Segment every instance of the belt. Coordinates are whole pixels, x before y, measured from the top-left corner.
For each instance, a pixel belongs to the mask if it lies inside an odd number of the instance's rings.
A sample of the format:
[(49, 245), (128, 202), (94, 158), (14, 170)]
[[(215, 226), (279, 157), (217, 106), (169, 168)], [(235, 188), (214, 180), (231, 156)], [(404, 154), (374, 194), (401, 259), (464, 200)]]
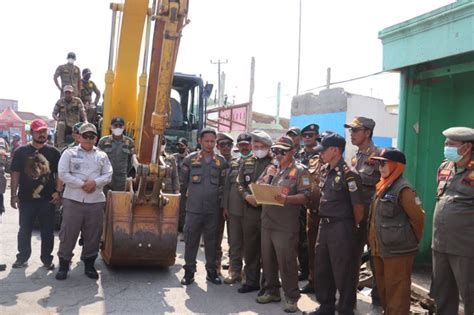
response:
[(328, 224), (337, 222), (353, 220), (353, 218), (347, 218), (349, 217), (344, 218), (332, 217), (321, 217), (320, 222), (322, 224)]

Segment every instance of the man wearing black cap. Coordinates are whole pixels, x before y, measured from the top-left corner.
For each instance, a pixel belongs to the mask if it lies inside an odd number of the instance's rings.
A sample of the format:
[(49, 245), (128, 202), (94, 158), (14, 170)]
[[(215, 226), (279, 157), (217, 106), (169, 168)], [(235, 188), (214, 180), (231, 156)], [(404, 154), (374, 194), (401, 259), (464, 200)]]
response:
[(350, 169), (344, 161), (342, 156), (346, 143), (345, 138), (333, 132), (322, 139), (321, 143), (317, 148), (321, 157), (326, 164), (323, 166), (320, 185), (321, 195), (319, 213), (321, 218), (317, 243), (315, 249), (315, 291), (317, 300), (320, 304), (320, 308), (311, 314), (335, 314), (336, 291), (340, 292), (337, 309), (340, 314), (353, 314), (356, 300), (356, 278), (358, 274), (358, 268), (354, 262), (354, 257), (356, 250), (356, 230), (365, 213), (360, 193), (361, 180), (358, 174)]
[(245, 264), (244, 270), (245, 276), (245, 283), (238, 290), (239, 293), (247, 293), (260, 290), (261, 272), (261, 205), (258, 205), (249, 187), (251, 183), (255, 183), (269, 164), (274, 163), (273, 157), (270, 150), (272, 143), (271, 137), (264, 131), (255, 130), (251, 134), (253, 155), (244, 161), (238, 175), (237, 186), (239, 192), (245, 201), (245, 205), (243, 213), (243, 232), (244, 244), (243, 252)]
[[(180, 191), (181, 195), (180, 202), (180, 208), (178, 228), (178, 232), (183, 232), (186, 210), (185, 212), (186, 199), (186, 195), (183, 189), (182, 166), (184, 158), (189, 154), (188, 146), (188, 142), (186, 138), (180, 137), (176, 143), (176, 151), (173, 155), (176, 161), (180, 186)], [(184, 241), (184, 237), (180, 240)]]
[[(69, 52), (67, 56), (67, 63), (62, 65), (58, 66), (54, 74), (53, 79), (55, 84), (60, 91), (60, 97), (64, 97), (64, 90), (63, 90), (66, 85), (70, 85), (74, 88), (73, 92), (75, 97), (79, 97), (81, 74), (79, 67), (75, 66), (74, 63), (76, 60), (76, 54), (73, 52)], [(61, 80), (61, 86), (58, 81), (59, 77)]]
[[(91, 74), (91, 69), (85, 68), (82, 72), (82, 77), (80, 89), (80, 97), (85, 107), (87, 113), (87, 117), (88, 121), (95, 124), (97, 120), (96, 118), (97, 108), (98, 103), (100, 99), (101, 93), (94, 82), (90, 80)], [(92, 93), (96, 94), (94, 102), (92, 102)]]
[(114, 191), (125, 191), (126, 187), (126, 181), (128, 174), (132, 168), (132, 158), (135, 152), (134, 142), (132, 138), (124, 135), (124, 127), (125, 123), (123, 117), (113, 117), (110, 125), (111, 135), (105, 136), (100, 139), (97, 146), (106, 153), (113, 167), (113, 178), (109, 185), (106, 186), (106, 189), (110, 189)]
[(307, 201), (309, 196), (310, 182), (309, 173), (305, 167), (295, 161), (294, 156), (294, 144), (291, 138), (285, 136), (279, 138), (272, 147), (272, 151), (278, 163), (278, 168), (270, 164), (260, 178), (261, 182), (281, 187), (281, 193), (275, 196), (275, 201), (281, 205), (272, 205), (264, 204), (262, 210), (262, 242), (262, 255), (263, 269), (265, 281), (264, 286), (265, 293), (257, 298), (257, 302), (262, 304), (281, 301), (279, 274), (280, 274), (286, 302), (283, 311), (292, 313), (298, 310), (297, 303), (300, 297), (298, 282), (297, 264), (299, 229), (299, 210)]
[(301, 133), (301, 129), (297, 127), (290, 127), (288, 131), (286, 132), (286, 136), (290, 137), (292, 140), (295, 146), (295, 158), (298, 158), (298, 156), (300, 149), (301, 145), (300, 145), (302, 138)]
[(432, 292), (436, 303), (437, 315), (458, 314), (459, 302), (459, 294), (464, 302), (464, 314), (474, 314), (474, 194), (474, 129), (467, 127), (453, 127), (442, 131), (445, 137), (444, 152), (445, 159), (437, 171), (437, 200), (434, 212), (432, 245), (433, 253), (433, 279)]
[(229, 275), (223, 280), (227, 284), (232, 284), (241, 280), (241, 276), (243, 264), (243, 217), (245, 201), (239, 193), (236, 184), (241, 165), (249, 158), (253, 156), (251, 141), (251, 135), (247, 133), (241, 133), (237, 139), (237, 146), (240, 152), (240, 156), (230, 161), (230, 169), (226, 179), (226, 183), (224, 187), (223, 205), (224, 211), (224, 216), (227, 220), (228, 228), (229, 250), (229, 260), (230, 258)]

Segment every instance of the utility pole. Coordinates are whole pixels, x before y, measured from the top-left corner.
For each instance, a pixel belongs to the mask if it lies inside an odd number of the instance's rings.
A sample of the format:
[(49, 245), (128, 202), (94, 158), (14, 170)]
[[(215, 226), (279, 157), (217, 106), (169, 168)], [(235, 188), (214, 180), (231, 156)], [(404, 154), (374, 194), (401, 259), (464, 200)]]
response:
[(277, 89), (277, 106), (276, 121), (276, 125), (280, 125), (280, 109), (281, 91), (281, 82), (278, 82)]
[(227, 64), (228, 62), (228, 60), (222, 61), (219, 59), (215, 62), (211, 60), (211, 64), (217, 64), (218, 66), (218, 93), (217, 91), (218, 97), (218, 106), (222, 106), (221, 89), (221, 64)]
[(247, 126), (246, 130), (250, 132), (252, 129), (252, 125), (253, 101), (253, 97), (255, 85), (255, 57), (251, 57), (250, 81), (249, 102), (246, 115), (247, 115)]
[(301, 46), (301, 30), (302, 10), (302, 0), (300, 0), (299, 3), (299, 20), (298, 47), (298, 55), (297, 74), (297, 80), (296, 95), (299, 95), (300, 74), (300, 66)]
[(326, 85), (326, 89), (329, 89), (331, 84), (331, 69), (329, 66), (327, 69)]

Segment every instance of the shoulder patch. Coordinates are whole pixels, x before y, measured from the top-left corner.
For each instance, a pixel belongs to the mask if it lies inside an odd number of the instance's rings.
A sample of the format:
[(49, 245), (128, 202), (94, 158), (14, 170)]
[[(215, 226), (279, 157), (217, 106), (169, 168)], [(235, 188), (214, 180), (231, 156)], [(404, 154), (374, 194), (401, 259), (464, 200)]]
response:
[(349, 181), (348, 182), (348, 187), (350, 192), (354, 192), (358, 190), (357, 183), (353, 180)]

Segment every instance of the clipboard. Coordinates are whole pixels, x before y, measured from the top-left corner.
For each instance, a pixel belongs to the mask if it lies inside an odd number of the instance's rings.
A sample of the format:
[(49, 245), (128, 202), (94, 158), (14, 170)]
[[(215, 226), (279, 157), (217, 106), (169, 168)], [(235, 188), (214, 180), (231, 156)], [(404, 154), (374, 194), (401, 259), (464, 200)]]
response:
[(282, 207), (285, 205), (282, 203), (280, 203), (275, 200), (275, 195), (281, 194), (282, 190), (282, 186), (275, 186), (266, 184), (262, 184), (250, 183), (249, 187), (256, 200), (257, 204), (273, 205)]

